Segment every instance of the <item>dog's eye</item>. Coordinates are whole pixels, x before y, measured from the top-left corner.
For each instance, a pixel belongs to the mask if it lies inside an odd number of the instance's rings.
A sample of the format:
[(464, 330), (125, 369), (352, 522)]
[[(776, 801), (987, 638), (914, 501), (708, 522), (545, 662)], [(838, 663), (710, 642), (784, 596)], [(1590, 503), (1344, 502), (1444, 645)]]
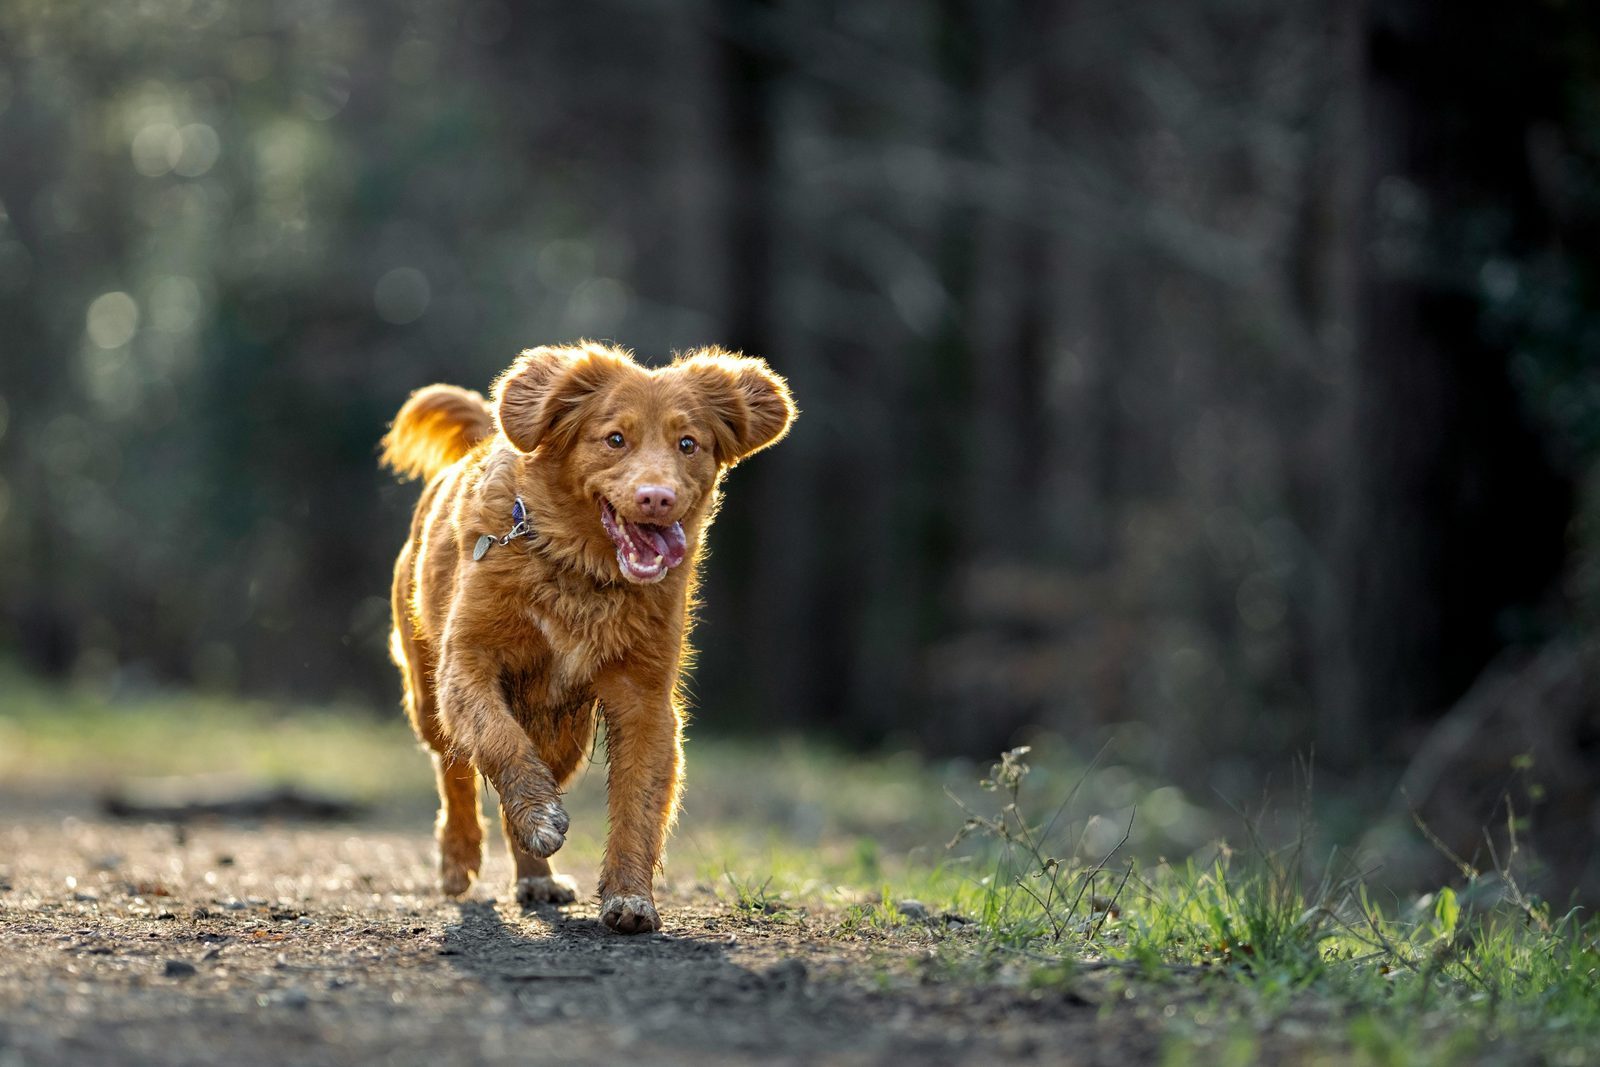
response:
[(692, 456), (698, 451), (699, 447), (698, 443), (692, 436), (683, 436), (678, 443), (679, 450), (686, 456)]
[(611, 449), (619, 449), (625, 446), (625, 440), (622, 434), (614, 431), (605, 438), (605, 442)]

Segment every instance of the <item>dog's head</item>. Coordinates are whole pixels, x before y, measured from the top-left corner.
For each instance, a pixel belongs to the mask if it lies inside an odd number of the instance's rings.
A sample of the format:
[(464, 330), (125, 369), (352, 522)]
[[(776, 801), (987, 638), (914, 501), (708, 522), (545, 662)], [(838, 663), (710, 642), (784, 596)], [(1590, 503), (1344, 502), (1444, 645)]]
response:
[(496, 383), (493, 392), (499, 427), (513, 446), (524, 452), (537, 452), (559, 470), (558, 482), (575, 507), (587, 507), (594, 523), (587, 536), (609, 538), (623, 577), (638, 584), (660, 581), (689, 554), (685, 525), (696, 531), (714, 497), (720, 472), (783, 437), (796, 413), (787, 385), (760, 360), (709, 348), (681, 356), (668, 366), (652, 370), (636, 363), (625, 353), (596, 343), (528, 349)]

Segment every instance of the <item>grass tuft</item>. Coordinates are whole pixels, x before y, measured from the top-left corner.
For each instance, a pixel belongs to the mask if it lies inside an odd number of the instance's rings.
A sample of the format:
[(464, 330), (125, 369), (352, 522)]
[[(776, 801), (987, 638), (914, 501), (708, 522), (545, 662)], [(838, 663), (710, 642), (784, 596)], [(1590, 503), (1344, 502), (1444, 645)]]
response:
[[(995, 809), (983, 812), (957, 800), (966, 819), (951, 846), (977, 840), (976, 866), (986, 873), (960, 887), (953, 899), (972, 910), (977, 926), (960, 949), (982, 962), (1021, 961), (1032, 967), (1035, 981), (1071, 982), (1087, 971), (1110, 970), (1145, 976), (1209, 974), (1227, 979), (1223, 1015), (1353, 1014), (1346, 1040), (1361, 1060), (1376, 1063), (1450, 1062), (1485, 1040), (1516, 1040), (1539, 1058), (1575, 1063), (1600, 1041), (1600, 921), (1573, 910), (1553, 919), (1546, 904), (1524, 895), (1508, 863), (1516, 854), (1515, 819), (1508, 820), (1511, 846), (1504, 858), (1489, 845), (1496, 869), (1484, 875), (1457, 861), (1466, 885), (1441, 887), (1408, 903), (1385, 903), (1370, 874), (1336, 852), (1318, 865), (1310, 856), (1309, 795), (1293, 838), (1274, 848), (1258, 832), (1264, 818), (1245, 819), (1245, 846), (1214, 845), (1208, 858), (1142, 869), (1119, 853), (1132, 832), (1132, 818), (1109, 853), (1085, 855), (1082, 832), (1064, 814), (1082, 785), (1077, 782), (1046, 818), (1031, 816), (1025, 786), (1030, 771), (1025, 748), (1005, 752), (980, 787), (996, 796)], [(1181, 1041), (1169, 1053), (1187, 1055)]]

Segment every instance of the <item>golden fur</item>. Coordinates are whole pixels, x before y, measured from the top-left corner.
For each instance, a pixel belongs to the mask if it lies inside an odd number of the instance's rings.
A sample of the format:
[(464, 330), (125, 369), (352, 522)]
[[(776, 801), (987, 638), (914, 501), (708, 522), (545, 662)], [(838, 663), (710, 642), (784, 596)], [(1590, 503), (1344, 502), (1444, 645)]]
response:
[[(402, 673), (410, 721), (434, 753), (441, 803), (437, 831), (442, 891), (465, 893), (480, 868), (483, 832), (477, 792), (478, 771), (496, 788), (523, 902), (573, 900), (573, 882), (553, 872), (547, 858), (561, 846), (568, 825), (560, 793), (588, 754), (599, 715), (606, 723), (610, 828), (599, 883), (602, 922), (624, 934), (659, 929), (652, 880), (681, 792), (683, 707), (679, 691), (699, 548), (715, 512), (721, 475), (740, 459), (781, 439), (796, 414), (786, 384), (761, 361), (711, 349), (690, 353), (659, 369), (642, 368), (623, 351), (593, 343), (526, 350), (495, 383), (491, 398), (449, 385), (429, 385), (410, 396), (384, 440), (383, 461), (402, 476), (428, 478), (394, 572), (392, 654)], [(604, 500), (612, 506), (615, 524), (662, 533), (678, 522), (687, 557), (670, 567), (666, 548), (652, 555), (662, 574), (623, 568), (624, 540), (615, 540), (601, 521)], [(472, 556), (481, 535), (506, 535), (518, 497), (524, 500), (533, 532)]]

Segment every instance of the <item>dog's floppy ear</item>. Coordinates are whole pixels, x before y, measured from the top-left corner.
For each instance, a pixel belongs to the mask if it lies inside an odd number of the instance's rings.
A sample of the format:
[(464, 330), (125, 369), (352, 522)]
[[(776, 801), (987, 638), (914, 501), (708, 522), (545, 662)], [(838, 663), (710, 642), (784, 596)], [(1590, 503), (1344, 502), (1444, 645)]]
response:
[(727, 466), (782, 439), (797, 413), (788, 386), (763, 360), (712, 348), (689, 354), (675, 363), (695, 389), (712, 420), (717, 461)]
[(585, 402), (596, 394), (628, 359), (595, 343), (572, 346), (544, 346), (524, 351), (494, 384), (492, 392), (497, 421), (508, 440), (519, 450), (530, 453), (547, 441), (560, 449), (570, 445), (576, 434)]

